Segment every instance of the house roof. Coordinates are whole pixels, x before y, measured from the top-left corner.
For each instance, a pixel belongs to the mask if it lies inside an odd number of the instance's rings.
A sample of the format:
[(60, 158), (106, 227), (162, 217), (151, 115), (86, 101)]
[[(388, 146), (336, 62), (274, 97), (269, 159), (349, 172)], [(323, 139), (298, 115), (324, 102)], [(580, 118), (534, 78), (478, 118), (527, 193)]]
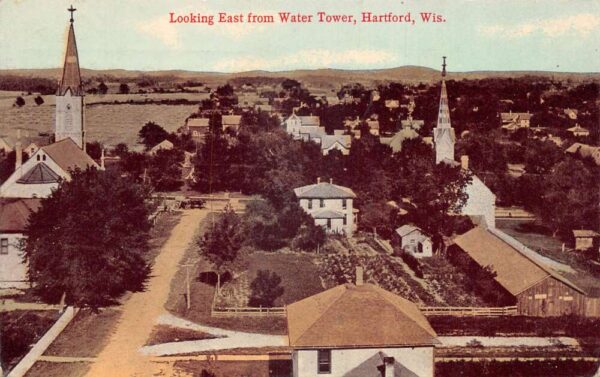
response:
[(591, 230), (573, 230), (574, 237), (590, 237), (594, 238), (596, 237), (600, 237), (600, 235), (598, 232)]
[(227, 126), (232, 125), (239, 126), (241, 122), (241, 115), (223, 115), (222, 118), (222, 124), (223, 126)]
[(78, 95), (84, 94), (81, 84), (81, 80), (77, 49), (73, 24), (72, 22), (69, 27), (66, 52), (65, 57), (62, 76), (57, 93), (59, 95), (64, 95), (69, 88), (73, 94)]
[(436, 334), (427, 320), (415, 304), (403, 298), (371, 284), (356, 285), (344, 284), (291, 304), (287, 308), (289, 346), (300, 348), (324, 348), (402, 346), (423, 346), (437, 344)]
[(574, 125), (576, 126), (567, 129), (567, 131), (574, 132), (588, 132), (589, 134), (589, 130), (583, 127), (582, 127), (578, 124)]
[(319, 126), (320, 124), (320, 117), (318, 116), (299, 116), (301, 123), (302, 126)]
[(325, 182), (299, 187), (294, 189), (295, 194), (299, 198), (315, 198), (322, 199), (345, 198), (355, 198), (356, 196), (354, 192), (349, 188)]
[(500, 113), (501, 118), (503, 122), (513, 122), (519, 120), (529, 120), (533, 114), (529, 113), (509, 112), (507, 113)]
[(482, 267), (490, 266), (496, 273), (495, 280), (509, 292), (515, 296), (551, 276), (583, 294), (581, 289), (543, 263), (520, 251), (504, 240), (481, 227), (477, 227), (456, 238), (454, 242)]
[(340, 219), (346, 217), (344, 216), (346, 215), (341, 212), (330, 210), (324, 210), (313, 213), (311, 216), (314, 218), (319, 219)]
[(84, 170), (88, 167), (94, 167), (98, 168), (97, 164), (90, 156), (77, 146), (77, 145), (70, 137), (40, 148), (43, 151), (58, 165), (65, 171), (73, 170), (77, 169)]
[(153, 153), (157, 152), (158, 150), (165, 149), (172, 149), (174, 146), (174, 144), (170, 141), (166, 139), (165, 139), (151, 148), (150, 152)]
[(426, 234), (421, 229), (411, 224), (405, 224), (398, 228), (397, 228), (395, 232), (401, 237), (403, 237), (415, 231), (417, 231), (423, 234)]
[(191, 118), (187, 120), (187, 126), (191, 128), (192, 127), (209, 127), (209, 118)]
[(58, 183), (60, 179), (60, 176), (44, 163), (40, 162), (35, 165), (28, 171), (19, 179), (18, 178), (17, 183), (22, 184), (43, 184)]
[(338, 143), (346, 149), (350, 149), (351, 143), (351, 135), (325, 135), (327, 134), (323, 135), (322, 134), (321, 149), (328, 149), (334, 145), (334, 144)]
[(392, 148), (393, 152), (401, 152), (402, 148), (403, 141), (409, 139), (414, 139), (419, 137), (419, 135), (414, 129), (410, 128), (404, 128), (395, 134), (390, 138), (380, 138), (381, 142), (388, 145)]
[(30, 214), (37, 211), (41, 204), (41, 199), (30, 199), (0, 198), (0, 232), (11, 233), (19, 233), (24, 231), (28, 223), (29, 217)]

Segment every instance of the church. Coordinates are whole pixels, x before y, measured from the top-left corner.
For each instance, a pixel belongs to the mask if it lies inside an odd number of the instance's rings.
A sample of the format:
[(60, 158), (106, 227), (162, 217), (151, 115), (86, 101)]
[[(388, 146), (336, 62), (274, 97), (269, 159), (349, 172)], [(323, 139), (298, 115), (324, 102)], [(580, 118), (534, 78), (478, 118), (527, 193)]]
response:
[[(435, 148), (435, 164), (443, 163), (453, 166), (461, 166), (464, 170), (469, 170), (468, 161), (468, 156), (462, 156), (460, 162), (456, 162), (454, 154), (456, 139), (455, 131), (452, 127), (450, 117), (450, 112), (448, 104), (448, 98), (445, 79), (446, 75), (446, 57), (444, 57), (443, 63), (440, 101), (438, 115), (437, 125), (433, 130), (433, 137)], [(461, 211), (462, 215), (479, 218), (483, 220), (488, 228), (495, 228), (495, 195), (485, 184), (480, 178), (473, 174), (472, 180), (465, 189), (468, 199)]]
[(76, 10), (70, 7), (71, 16), (69, 26), (66, 52), (61, 79), (56, 92), (56, 99), (54, 143), (41, 147), (31, 155), (27, 161), (23, 162), (23, 147), (18, 139), (15, 146), (16, 156), (15, 169), (11, 176), (0, 186), (0, 289), (27, 288), (27, 268), (22, 259), (21, 244), (25, 238), (24, 232), (28, 222), (29, 215), (39, 208), (41, 198), (46, 198), (57, 188), (61, 180), (70, 180), (72, 171), (77, 169), (84, 170), (89, 167), (99, 168), (98, 164), (85, 152), (84, 95), (81, 79), (77, 47), (75, 38), (73, 12)]

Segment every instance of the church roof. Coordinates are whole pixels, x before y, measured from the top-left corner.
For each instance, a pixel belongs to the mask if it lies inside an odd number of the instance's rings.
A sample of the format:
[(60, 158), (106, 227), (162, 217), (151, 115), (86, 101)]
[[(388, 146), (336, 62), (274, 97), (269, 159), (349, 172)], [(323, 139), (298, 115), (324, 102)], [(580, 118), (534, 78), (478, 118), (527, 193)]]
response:
[(43, 151), (58, 165), (65, 171), (73, 170), (77, 169), (84, 170), (88, 167), (94, 167), (98, 168), (97, 164), (90, 156), (77, 146), (77, 145), (70, 137), (40, 148)]
[(41, 199), (28, 199), (6, 198), (0, 198), (0, 232), (7, 233), (23, 232), (27, 226), (30, 214), (37, 211), (41, 204)]
[(288, 333), (290, 346), (300, 348), (330, 348), (400, 346), (429, 346), (438, 343), (435, 332), (416, 304), (372, 284), (355, 285), (351, 284), (344, 284), (291, 304), (287, 308)]
[(442, 79), (441, 93), (440, 100), (438, 116), (437, 125), (438, 128), (451, 128), (450, 113), (448, 105), (448, 100), (446, 86), (445, 79)]
[(62, 77), (58, 88), (57, 95), (64, 96), (68, 89), (70, 89), (73, 95), (83, 95), (83, 91), (81, 83), (81, 79), (79, 63), (73, 23), (71, 23), (69, 27), (66, 51)]
[(60, 179), (60, 176), (44, 163), (40, 162), (33, 167), (22, 176), (16, 183), (23, 184), (41, 184), (58, 183)]

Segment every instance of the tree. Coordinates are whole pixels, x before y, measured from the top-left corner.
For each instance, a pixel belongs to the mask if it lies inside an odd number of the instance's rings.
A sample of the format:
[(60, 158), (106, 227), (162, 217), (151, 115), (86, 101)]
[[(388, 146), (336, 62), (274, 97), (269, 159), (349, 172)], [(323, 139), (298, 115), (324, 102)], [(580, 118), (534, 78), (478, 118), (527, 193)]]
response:
[(156, 191), (176, 191), (183, 185), (181, 164), (184, 158), (182, 151), (176, 149), (166, 150), (160, 149), (149, 160), (148, 165), (147, 174), (151, 184)]
[(250, 287), (252, 291), (249, 302), (249, 306), (258, 307), (272, 307), (276, 299), (280, 297), (284, 292), (284, 288), (280, 286), (282, 280), (281, 277), (274, 272), (267, 270), (259, 270), (255, 279), (251, 283)]
[(29, 279), (34, 285), (33, 291), (46, 302), (57, 303), (65, 293), (67, 304), (95, 309), (99, 307), (112, 304), (123, 292), (141, 290), (150, 270), (149, 264), (145, 259), (148, 249), (148, 232), (150, 228), (147, 208), (145, 204), (146, 191), (139, 185), (117, 173), (101, 172), (91, 168), (84, 171), (77, 170), (71, 173), (71, 181), (62, 181), (49, 197), (42, 200), (41, 208), (31, 216), (25, 233), (27, 237), (24, 249), (24, 258), (29, 267)]
[(100, 159), (102, 154), (103, 146), (100, 142), (96, 141), (95, 141), (90, 143), (90, 142), (86, 143), (86, 151), (89, 156), (96, 160)]
[[(2, 156), (0, 160), (0, 182), (3, 182), (10, 177), (11, 174), (15, 171), (16, 157), (16, 152), (12, 151)], [(28, 157), (27, 153), (23, 153), (23, 163), (27, 161)]]
[(34, 102), (39, 106), (43, 104), (44, 102), (43, 98), (39, 95), (35, 97)]
[(18, 96), (15, 101), (15, 106), (20, 107), (24, 106), (25, 105), (25, 101), (23, 97), (19, 96)]
[(129, 85), (125, 83), (121, 83), (119, 87), (119, 94), (129, 94), (130, 90)]
[(232, 208), (228, 205), (222, 214), (220, 214), (214, 226), (208, 231), (204, 235), (198, 242), (199, 250), (200, 254), (210, 261), (214, 265), (217, 275), (217, 289), (220, 290), (221, 282), (221, 275), (226, 272), (238, 269), (239, 267), (238, 253), (241, 249), (243, 238), (241, 231), (241, 221), (238, 215), (234, 212)]
[(118, 143), (115, 147), (113, 151), (114, 154), (122, 158), (129, 152), (128, 145), (125, 143)]
[(138, 133), (138, 136), (140, 140), (145, 146), (148, 151), (151, 148), (169, 137), (169, 133), (163, 128), (159, 125), (154, 122), (150, 121), (143, 126)]
[(108, 92), (108, 88), (106, 84), (104, 82), (100, 82), (97, 89), (98, 89), (98, 93), (102, 95), (106, 94)]

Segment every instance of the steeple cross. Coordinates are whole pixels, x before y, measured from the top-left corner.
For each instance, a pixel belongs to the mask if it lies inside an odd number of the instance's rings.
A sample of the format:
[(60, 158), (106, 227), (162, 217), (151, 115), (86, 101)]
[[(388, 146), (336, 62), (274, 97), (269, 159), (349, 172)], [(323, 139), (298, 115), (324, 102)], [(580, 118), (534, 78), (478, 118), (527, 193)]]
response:
[(70, 22), (72, 23), (74, 22), (73, 13), (78, 9), (74, 8), (71, 4), (70, 8), (66, 9), (71, 13), (70, 18)]
[(443, 61), (442, 68), (443, 66), (442, 75), (444, 78), (446, 75), (446, 56), (443, 56)]

